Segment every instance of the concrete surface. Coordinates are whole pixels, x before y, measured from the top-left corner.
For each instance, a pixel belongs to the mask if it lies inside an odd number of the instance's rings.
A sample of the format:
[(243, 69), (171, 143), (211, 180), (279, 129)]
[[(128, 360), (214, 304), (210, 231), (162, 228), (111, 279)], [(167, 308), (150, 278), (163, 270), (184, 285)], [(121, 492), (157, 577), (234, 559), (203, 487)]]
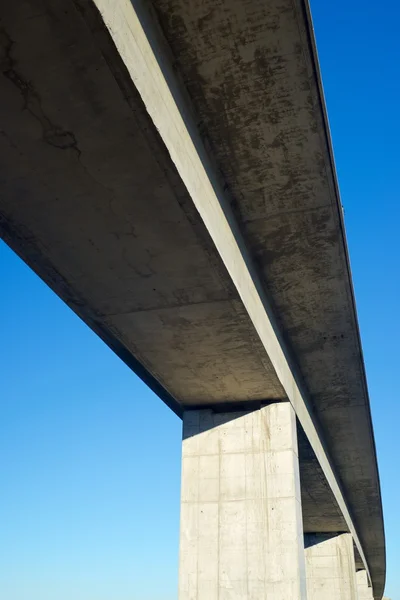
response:
[(248, 248), (260, 271), (286, 337), (293, 351), (339, 469), (354, 520), (361, 528), (375, 580), (380, 579), (377, 589), (383, 592), (384, 572), (384, 538), (371, 523), (379, 519), (379, 485), (369, 485), (378, 478), (366, 383), (355, 309), (342, 215), (308, 4), (302, 1), (228, 0), (216, 8), (213, 0), (189, 3), (184, 0), (154, 0), (160, 23), (176, 60), (175, 64), (191, 97), (203, 134), (203, 139), (217, 161)]
[[(215, 245), (247, 311), (285, 394), (292, 404), (339, 506), (362, 557), (363, 550), (323, 439), (307, 396), (290, 360), (284, 340), (277, 328), (276, 320), (242, 236), (212, 164), (208, 159), (190, 114), (190, 108), (179, 84), (174, 78), (169, 64), (164, 55), (164, 47), (154, 35), (148, 13), (138, 4), (137, 8), (128, 3), (110, 7), (108, 0), (98, 0), (97, 5), (149, 113), (154, 122)], [(368, 565), (363, 557), (367, 570)]]
[(358, 600), (355, 562), (353, 540), (349, 533), (335, 535), (329, 534), (306, 534), (304, 539), (306, 563), (307, 593), (307, 600)]
[[(298, 424), (298, 438), (300, 465), (300, 471), (302, 502), (304, 533), (326, 533), (333, 532), (333, 524), (337, 524), (337, 531), (346, 531), (347, 527), (346, 522), (337, 503), (333, 494), (329, 492), (329, 485), (326, 479), (315, 455), (301, 427)], [(362, 560), (360, 558), (360, 569), (363, 565)]]
[(368, 580), (367, 574), (365, 570), (357, 571), (356, 576), (358, 595), (358, 600), (373, 600), (374, 597), (373, 592)]
[(261, 599), (282, 600), (306, 600), (305, 568), (295, 413), (289, 402), (271, 404), (253, 412), (214, 413), (207, 409), (184, 412), (183, 424), (179, 600), (257, 600)]
[[(365, 551), (377, 599), (382, 596), (385, 567), (384, 537), (376, 458), (340, 208), (306, 6), (299, 4), (223, 1), (216, 11), (206, 3), (154, 2), (156, 13), (145, 14), (140, 3), (134, 3), (148, 46), (142, 62), (129, 63), (132, 47), (126, 36), (128, 2), (97, 2), (109, 24), (108, 32), (92, 0), (1, 0), (0, 50), (1, 70), (0, 119), (0, 231), (3, 238), (179, 415), (187, 407), (224, 405), (232, 409), (262, 406), (265, 401), (292, 399), (306, 432), (301, 464), (304, 528), (310, 532), (322, 521), (326, 531), (339, 531), (344, 526), (359, 535), (360, 562)], [(199, 200), (208, 201), (217, 189), (226, 240), (233, 240), (233, 254), (221, 244)], [(179, 131), (170, 115), (159, 124), (150, 108), (159, 114), (168, 95), (169, 107), (183, 117)], [(198, 140), (190, 155), (203, 169), (200, 179), (181, 140)], [(148, 81), (159, 103), (144, 105), (143, 81)], [(256, 301), (263, 324), (250, 305)], [(156, 78), (146, 77), (151, 64)], [(207, 185), (208, 195), (198, 193)]]

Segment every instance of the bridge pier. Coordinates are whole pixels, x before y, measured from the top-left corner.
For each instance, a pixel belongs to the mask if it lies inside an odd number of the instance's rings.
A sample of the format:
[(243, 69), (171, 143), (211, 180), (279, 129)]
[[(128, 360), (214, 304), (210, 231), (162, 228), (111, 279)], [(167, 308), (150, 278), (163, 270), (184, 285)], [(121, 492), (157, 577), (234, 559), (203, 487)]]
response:
[(305, 546), (307, 589), (307, 600), (358, 600), (355, 562), (353, 540), (351, 534), (347, 533), (339, 534), (331, 534), (305, 534)]
[(183, 422), (179, 600), (255, 600), (270, 598), (274, 600), (306, 600), (305, 563), (295, 414), (290, 402), (272, 403), (256, 411), (216, 413), (208, 409), (185, 412)]
[(356, 577), (358, 594), (358, 600), (373, 600), (373, 594), (372, 589), (369, 585), (368, 578), (366, 570), (361, 570), (356, 573)]

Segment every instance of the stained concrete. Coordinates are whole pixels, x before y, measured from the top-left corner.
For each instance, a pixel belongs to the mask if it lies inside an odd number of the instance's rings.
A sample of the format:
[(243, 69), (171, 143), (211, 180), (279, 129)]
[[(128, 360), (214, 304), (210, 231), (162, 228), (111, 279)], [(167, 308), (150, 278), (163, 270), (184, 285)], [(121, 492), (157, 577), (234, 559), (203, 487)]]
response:
[(319, 534), (306, 534), (304, 542), (305, 546), (307, 584), (307, 600), (359, 600), (357, 590), (356, 572), (353, 540), (351, 534), (345, 533), (335, 535), (317, 533)]
[(379, 518), (379, 486), (369, 485), (378, 479), (367, 390), (353, 296), (342, 214), (307, 3), (297, 1), (229, 0), (216, 9), (214, 2), (188, 3), (183, 0), (154, 0), (159, 20), (176, 59), (176, 63), (197, 112), (206, 143), (216, 158), (232, 198), (232, 204), (249, 248), (258, 265), (284, 331), (290, 341), (320, 421), (327, 433), (327, 442), (335, 457), (355, 521), (361, 525), (363, 539), (370, 548), (370, 562), (381, 581), (379, 588), (383, 593), (384, 575), (379, 557), (384, 555), (384, 538), (369, 524)]
[[(187, 406), (258, 403), (287, 396), (269, 357), (216, 248), (109, 35), (89, 0), (31, 0), (9, 3), (1, 1), (1, 61), (0, 234), (81, 317), (179, 414)], [(262, 275), (264, 287), (314, 407), (368, 559), (378, 598), (384, 579), (384, 543), (379, 488), (369, 410), (340, 213), (318, 85), (303, 8), (294, 14), (288, 5), (279, 15), (273, 4), (257, 3), (230, 3), (205, 15), (196, 14), (207, 4), (159, 3), (155, 3), (160, 25), (166, 36), (164, 60), (169, 60), (189, 94), (194, 120), (218, 171), (251, 259)], [(315, 477), (309, 460), (309, 502), (318, 483), (319, 505), (332, 503), (330, 486)], [(253, 58), (244, 74), (235, 53), (241, 39)], [(293, 51), (282, 54), (281, 45), (294, 41)], [(231, 85), (243, 80), (239, 96)], [(335, 515), (326, 526), (337, 531)], [(260, 64), (268, 76), (255, 77)], [(253, 39), (252, 45), (246, 42), (246, 30)], [(268, 121), (275, 111), (278, 117), (275, 123)], [(261, 182), (268, 193), (250, 181)], [(213, 27), (219, 29), (218, 36), (211, 37)]]
[(247, 412), (214, 413), (207, 409), (184, 412), (183, 421), (180, 558), (179, 581), (179, 600), (258, 600), (262, 598), (276, 600), (306, 600), (305, 568), (295, 413), (289, 402), (271, 404), (259, 410)]
[[(224, 191), (218, 183), (218, 178), (196, 133), (196, 128), (189, 116), (190, 111), (185, 98), (167, 65), (163, 53), (163, 46), (157, 48), (153, 30), (148, 28), (148, 13), (144, 14), (130, 5), (119, 5), (111, 10), (107, 0), (99, 0), (98, 5), (102, 15), (125, 62), (149, 113), (154, 122), (201, 217), (239, 294), (245, 308), (269, 358), (278, 380), (291, 403), (304, 430), (354, 539), (364, 564), (368, 568), (360, 542), (339, 483), (339, 479), (333, 467), (321, 432), (316, 422), (307, 396), (289, 358), (282, 335), (278, 332), (274, 315), (258, 278), (255, 266), (246, 250), (244, 240), (239, 231), (233, 215), (226, 203)], [(143, 20), (147, 25), (144, 29)]]

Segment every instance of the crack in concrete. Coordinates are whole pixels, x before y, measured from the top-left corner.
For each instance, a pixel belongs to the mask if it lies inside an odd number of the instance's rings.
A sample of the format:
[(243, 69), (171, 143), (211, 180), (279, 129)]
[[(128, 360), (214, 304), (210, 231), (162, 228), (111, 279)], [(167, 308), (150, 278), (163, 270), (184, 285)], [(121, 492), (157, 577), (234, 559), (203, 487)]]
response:
[(19, 149), (18, 148), (10, 137), (4, 130), (0, 130), (0, 137), (4, 138), (8, 143), (10, 147), (18, 151), (19, 153)]
[[(16, 62), (12, 55), (14, 47), (16, 43), (4, 28), (0, 28), (0, 69), (3, 74), (19, 91), (23, 98), (24, 102), (23, 110), (28, 111), (39, 123), (42, 129), (42, 138), (44, 142), (53, 147), (62, 150), (72, 149), (75, 153), (79, 163), (89, 178), (97, 185), (101, 188), (112, 194), (113, 190), (97, 179), (82, 161), (82, 152), (79, 147), (77, 139), (74, 133), (57, 125), (48, 117), (43, 108), (40, 96), (31, 81), (25, 79), (16, 68)], [(9, 138), (4, 132), (0, 132), (2, 134), (11, 142)]]
[(31, 82), (24, 79), (20, 73), (16, 70), (16, 61), (12, 58), (12, 53), (15, 43), (3, 28), (0, 31), (0, 61), (2, 73), (20, 92), (24, 100), (23, 110), (27, 110), (40, 124), (43, 132), (43, 140), (48, 144), (56, 148), (64, 150), (69, 148), (74, 149), (80, 159), (81, 152), (75, 136), (73, 132), (66, 130), (53, 123), (45, 113), (42, 106), (40, 97)]

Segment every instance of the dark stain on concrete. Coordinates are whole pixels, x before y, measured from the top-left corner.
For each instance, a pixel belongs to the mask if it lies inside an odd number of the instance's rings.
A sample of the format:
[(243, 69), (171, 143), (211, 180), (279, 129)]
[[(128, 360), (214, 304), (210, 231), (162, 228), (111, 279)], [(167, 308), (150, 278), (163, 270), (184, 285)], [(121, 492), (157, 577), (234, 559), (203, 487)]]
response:
[(79, 149), (75, 135), (70, 131), (64, 129), (53, 123), (45, 113), (42, 104), (40, 97), (31, 81), (25, 80), (21, 74), (17, 69), (16, 63), (12, 56), (14, 42), (3, 28), (0, 32), (1, 69), (3, 74), (20, 92), (23, 98), (24, 102), (23, 110), (27, 110), (41, 125), (44, 141), (53, 147), (64, 150), (67, 149), (72, 149), (76, 151), (79, 157), (81, 153)]

